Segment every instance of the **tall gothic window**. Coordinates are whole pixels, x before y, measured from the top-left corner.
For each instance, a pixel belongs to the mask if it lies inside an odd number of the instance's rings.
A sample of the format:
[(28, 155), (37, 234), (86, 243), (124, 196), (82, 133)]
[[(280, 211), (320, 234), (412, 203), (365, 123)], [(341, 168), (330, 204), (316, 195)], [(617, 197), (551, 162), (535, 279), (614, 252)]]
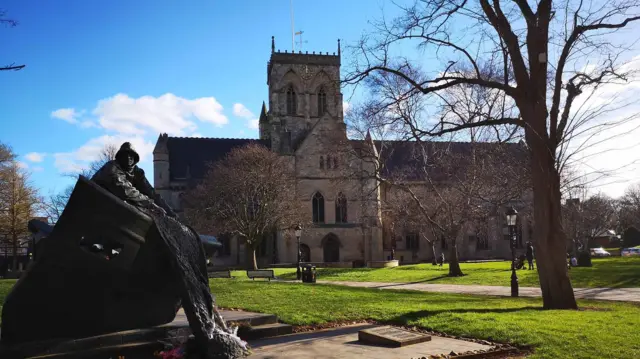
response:
[(336, 200), (335, 209), (335, 222), (338, 223), (347, 223), (347, 200), (343, 193), (340, 192)]
[(263, 238), (260, 242), (256, 251), (256, 256), (259, 257), (263, 257), (267, 256), (268, 248), (268, 239), (269, 235), (267, 234), (263, 234)]
[(313, 221), (315, 223), (323, 223), (325, 222), (324, 217), (324, 199), (322, 195), (318, 192), (316, 192), (312, 199)]
[(296, 94), (293, 88), (293, 86), (289, 86), (286, 93), (286, 100), (287, 114), (291, 115), (295, 115), (297, 111), (297, 107)]
[(406, 248), (409, 250), (415, 251), (419, 250), (419, 237), (418, 233), (412, 232), (406, 234)]
[(326, 94), (323, 87), (322, 86), (318, 92), (317, 99), (318, 116), (322, 116), (326, 112), (327, 108), (327, 103)]
[(476, 242), (476, 250), (478, 251), (485, 250), (489, 250), (489, 241), (487, 229), (484, 225), (480, 225), (480, 227), (476, 228), (474, 236), (470, 236), (470, 239), (474, 239)]
[(324, 158), (325, 157), (321, 156), (320, 155), (319, 164), (320, 169), (324, 169)]
[(218, 237), (219, 242), (223, 245), (222, 246), (217, 252), (217, 253), (219, 257), (230, 256), (231, 254), (231, 236), (227, 234), (223, 234)]

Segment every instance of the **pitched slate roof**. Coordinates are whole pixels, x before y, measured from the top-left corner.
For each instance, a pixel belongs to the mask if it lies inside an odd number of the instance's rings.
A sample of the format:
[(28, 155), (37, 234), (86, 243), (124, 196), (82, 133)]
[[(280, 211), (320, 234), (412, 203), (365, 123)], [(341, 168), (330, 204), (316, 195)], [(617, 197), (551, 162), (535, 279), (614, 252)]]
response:
[[(270, 140), (218, 138), (200, 138), (168, 137), (166, 145), (169, 151), (170, 173), (171, 180), (190, 178), (194, 180), (202, 179), (206, 173), (209, 163), (223, 159), (232, 149), (253, 143), (270, 148)], [(423, 162), (418, 141), (373, 141), (384, 167), (382, 174), (386, 176), (402, 173), (407, 179), (424, 180), (424, 174), (421, 170)], [(463, 168), (471, 152), (472, 144), (467, 142), (438, 142), (434, 141), (426, 143), (427, 157), (439, 151), (448, 150), (458, 158), (455, 168)], [(527, 154), (526, 148), (521, 144), (507, 144), (509, 150), (518, 160), (525, 161)], [(362, 156), (366, 155), (370, 148), (367, 140), (349, 140), (352, 147)], [(430, 174), (435, 180), (441, 170), (436, 166), (430, 168)], [(475, 143), (481, 148), (489, 148), (496, 145), (492, 143)]]
[(269, 148), (271, 143), (267, 140), (247, 139), (213, 138), (196, 138), (174, 137), (167, 137), (167, 147), (169, 151), (170, 177), (172, 180), (179, 179), (184, 179), (188, 176), (193, 179), (202, 179), (206, 173), (208, 168), (208, 164), (220, 160), (233, 149), (242, 146), (253, 143), (262, 145)]
[[(425, 175), (422, 169), (423, 162), (420, 143), (415, 141), (384, 141), (373, 140), (376, 150), (380, 157), (381, 163), (383, 167), (381, 174), (387, 176), (402, 173), (407, 179), (420, 180), (425, 180)], [(493, 143), (447, 142), (435, 141), (422, 142), (425, 146), (425, 150), (427, 157), (432, 156), (436, 153), (446, 151), (452, 154), (457, 161), (453, 167), (461, 169), (469, 163), (472, 148), (474, 144), (477, 149), (490, 149), (497, 145)], [(510, 154), (515, 157), (518, 161), (526, 161), (527, 157), (526, 147), (518, 143), (505, 143)], [(366, 140), (350, 140), (351, 145), (361, 156), (369, 154), (371, 150)], [(433, 179), (438, 179), (438, 177), (445, 176), (444, 169), (437, 166), (429, 167), (430, 175)], [(428, 159), (426, 163), (431, 163)]]

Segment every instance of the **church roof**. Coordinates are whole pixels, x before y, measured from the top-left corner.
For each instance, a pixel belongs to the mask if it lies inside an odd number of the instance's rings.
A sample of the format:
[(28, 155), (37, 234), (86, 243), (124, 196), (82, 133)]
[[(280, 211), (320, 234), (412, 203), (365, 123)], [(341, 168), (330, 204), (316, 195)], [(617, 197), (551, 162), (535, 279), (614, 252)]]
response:
[[(422, 169), (424, 164), (419, 141), (384, 141), (374, 140), (375, 148), (379, 156), (382, 167), (381, 175), (386, 176), (403, 174), (407, 179), (420, 180), (426, 180), (425, 175)], [(427, 157), (446, 150), (456, 158), (457, 162), (454, 167), (462, 170), (469, 162), (471, 151), (473, 145), (480, 149), (490, 149), (497, 145), (493, 143), (483, 143), (430, 141), (424, 143)], [(520, 162), (526, 161), (527, 152), (525, 147), (518, 143), (504, 143), (510, 155)], [(351, 145), (361, 157), (373, 154), (366, 138), (365, 140), (350, 140)], [(446, 177), (445, 169), (437, 166), (430, 166), (430, 176), (435, 180)]]
[[(221, 159), (233, 149), (249, 144), (260, 144), (270, 149), (270, 140), (231, 138), (164, 137), (169, 154), (170, 170), (170, 180), (190, 179), (195, 180), (203, 178), (208, 168), (208, 164)], [(401, 174), (409, 179), (424, 180), (424, 174), (421, 169), (423, 162), (418, 141), (382, 141), (374, 140), (375, 149), (380, 156), (383, 168), (382, 175), (387, 176)], [(457, 159), (454, 167), (462, 169), (470, 157), (472, 144), (468, 142), (444, 142), (433, 141), (424, 143), (428, 157), (445, 149), (450, 151)], [(516, 143), (507, 143), (507, 149), (514, 157), (510, 159), (525, 162), (527, 158), (526, 147)], [(362, 158), (371, 154), (370, 140), (349, 140), (351, 145)], [(435, 166), (429, 168), (432, 179), (437, 179), (442, 169)], [(480, 149), (494, 147), (495, 143), (474, 143)], [(499, 161), (505, 161), (502, 157)]]
[(177, 137), (167, 137), (167, 146), (169, 153), (170, 176), (171, 180), (188, 178), (188, 176), (194, 179), (200, 179), (204, 177), (208, 168), (208, 164), (221, 159), (234, 148), (240, 147), (251, 143), (263, 145), (270, 148), (269, 140), (225, 138), (199, 138)]

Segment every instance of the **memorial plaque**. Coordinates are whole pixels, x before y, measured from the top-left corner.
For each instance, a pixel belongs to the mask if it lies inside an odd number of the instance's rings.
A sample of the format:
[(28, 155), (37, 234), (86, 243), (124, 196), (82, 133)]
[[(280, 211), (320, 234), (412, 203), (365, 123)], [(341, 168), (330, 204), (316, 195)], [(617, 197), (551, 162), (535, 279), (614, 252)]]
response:
[(400, 347), (425, 342), (431, 340), (431, 336), (424, 334), (405, 330), (389, 326), (385, 326), (361, 330), (358, 333), (358, 341), (370, 344), (394, 347)]

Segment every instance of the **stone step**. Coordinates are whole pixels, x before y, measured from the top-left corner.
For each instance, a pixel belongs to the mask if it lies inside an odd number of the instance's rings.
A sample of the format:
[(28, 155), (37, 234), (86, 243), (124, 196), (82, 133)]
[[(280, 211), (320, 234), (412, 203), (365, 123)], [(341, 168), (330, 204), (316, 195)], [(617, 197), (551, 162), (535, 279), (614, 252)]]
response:
[(290, 324), (276, 323), (269, 324), (265, 324), (261, 325), (253, 326), (249, 328), (241, 328), (237, 334), (244, 340), (254, 340), (278, 336), (290, 334), (292, 333), (293, 328)]
[(241, 316), (236, 317), (230, 314), (231, 312), (226, 312), (222, 314), (227, 324), (242, 325), (257, 326), (269, 324), (274, 324), (278, 323), (278, 319), (276, 315), (270, 314), (254, 313), (250, 316), (245, 314)]
[[(162, 348), (159, 341), (169, 341), (180, 338), (187, 339), (191, 334), (187, 319), (181, 309), (173, 322), (157, 327), (132, 330), (106, 334), (93, 337), (32, 342), (18, 344), (11, 347), (6, 347), (0, 343), (0, 358), (11, 357), (10, 353), (21, 353), (15, 357), (52, 358), (81, 357), (91, 357), (85, 353), (96, 351), (108, 351), (113, 359), (117, 358), (115, 351), (124, 349), (129, 348), (143, 352), (148, 352), (145, 346), (155, 344)], [(277, 316), (270, 314), (225, 310), (220, 311), (227, 324), (239, 325), (239, 334), (244, 333), (243, 339), (257, 339), (271, 337), (291, 333), (291, 327), (285, 324), (279, 324)], [(135, 358), (141, 356), (136, 354)], [(110, 358), (109, 354), (105, 358)]]
[(79, 359), (83, 358), (106, 359), (116, 359), (120, 357), (142, 359), (154, 359), (154, 352), (163, 350), (164, 345), (156, 341), (151, 342), (142, 342), (114, 345), (88, 349), (64, 352), (59, 352), (45, 355), (31, 356), (24, 358), (27, 359)]

